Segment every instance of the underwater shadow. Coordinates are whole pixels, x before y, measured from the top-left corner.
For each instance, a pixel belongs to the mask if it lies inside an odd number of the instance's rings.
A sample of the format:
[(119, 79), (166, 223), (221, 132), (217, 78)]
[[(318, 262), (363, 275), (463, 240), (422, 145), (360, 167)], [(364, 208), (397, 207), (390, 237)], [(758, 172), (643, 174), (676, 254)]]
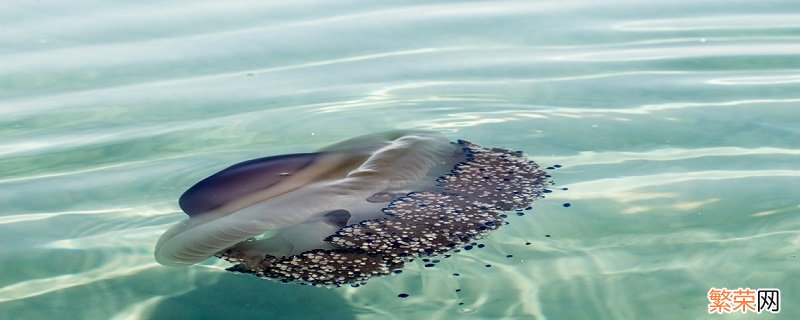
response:
[(294, 284), (285, 284), (275, 281), (266, 280), (247, 275), (229, 273), (220, 277), (218, 281), (208, 284), (199, 284), (197, 288), (186, 293), (164, 299), (154, 306), (149, 314), (149, 319), (302, 319), (306, 320), (319, 319), (355, 319), (351, 306), (336, 292), (328, 288)]

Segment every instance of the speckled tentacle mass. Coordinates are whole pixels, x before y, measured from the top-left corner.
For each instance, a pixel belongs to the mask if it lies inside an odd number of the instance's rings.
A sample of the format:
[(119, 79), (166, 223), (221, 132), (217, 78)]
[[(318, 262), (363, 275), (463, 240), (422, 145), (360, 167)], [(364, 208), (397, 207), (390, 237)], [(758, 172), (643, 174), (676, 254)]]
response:
[(390, 274), (394, 270), (402, 268), (404, 262), (415, 257), (439, 254), (463, 247), (472, 241), (481, 238), (505, 223), (503, 211), (520, 210), (529, 206), (543, 191), (549, 182), (547, 174), (521, 153), (497, 148), (486, 148), (464, 141), (459, 141), (455, 144), (464, 156), (450, 171), (437, 177), (434, 190), (415, 191), (396, 198), (381, 209), (382, 216), (347, 225), (340, 228), (324, 239), (333, 246), (329, 249), (316, 249), (280, 258), (270, 255), (258, 258), (240, 251), (233, 247), (219, 253), (219, 257), (238, 264), (228, 270), (291, 282), (318, 285), (337, 285), (362, 283), (372, 277)]

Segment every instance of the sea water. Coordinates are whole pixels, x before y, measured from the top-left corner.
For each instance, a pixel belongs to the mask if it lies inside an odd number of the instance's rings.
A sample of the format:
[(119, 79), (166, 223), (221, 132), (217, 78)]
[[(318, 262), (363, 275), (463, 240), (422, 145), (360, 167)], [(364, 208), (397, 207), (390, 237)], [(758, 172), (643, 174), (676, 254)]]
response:
[[(673, 1), (184, 1), (37, 1), (5, 0), (0, 3), (0, 318), (7, 319), (628, 319), (704, 319), (709, 316), (710, 289), (780, 289), (781, 307), (778, 313), (732, 310), (722, 316), (729, 319), (800, 318), (800, 9), (799, 1)], [(411, 262), (402, 274), (373, 279), (359, 288), (318, 288), (277, 282), (223, 271), (225, 265), (213, 259), (195, 267), (163, 267), (153, 260), (154, 243), (169, 226), (184, 218), (176, 202), (181, 193), (197, 181), (233, 163), (262, 156), (310, 151), (347, 138), (391, 129), (428, 129), (483, 145), (522, 150), (543, 166), (562, 165), (549, 173), (557, 185), (527, 213), (480, 241), (485, 247), (455, 254), (431, 268)]]

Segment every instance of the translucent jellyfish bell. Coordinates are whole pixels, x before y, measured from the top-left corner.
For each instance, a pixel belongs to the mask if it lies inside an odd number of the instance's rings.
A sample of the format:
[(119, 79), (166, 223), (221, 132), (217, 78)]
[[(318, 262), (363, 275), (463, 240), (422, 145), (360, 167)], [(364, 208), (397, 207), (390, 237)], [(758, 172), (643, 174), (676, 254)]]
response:
[(180, 197), (180, 206), (190, 217), (168, 230), (158, 241), (155, 252), (156, 260), (161, 264), (175, 266), (196, 264), (214, 255), (238, 264), (230, 270), (286, 281), (325, 285), (337, 285), (361, 282), (373, 276), (389, 274), (393, 269), (401, 268), (405, 260), (416, 256), (437, 254), (455, 249), (499, 227), (503, 222), (503, 211), (525, 208), (541, 193), (547, 182), (546, 174), (519, 152), (495, 148), (487, 149), (465, 141), (451, 142), (441, 135), (428, 132), (396, 131), (358, 137), (327, 147), (317, 152), (259, 158), (231, 166), (197, 183)]

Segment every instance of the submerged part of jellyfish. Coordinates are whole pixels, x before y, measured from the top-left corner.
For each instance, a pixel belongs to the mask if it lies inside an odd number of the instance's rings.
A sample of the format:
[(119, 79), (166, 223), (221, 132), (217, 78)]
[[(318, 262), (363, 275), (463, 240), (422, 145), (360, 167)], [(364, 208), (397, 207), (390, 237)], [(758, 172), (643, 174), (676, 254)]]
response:
[(437, 133), (412, 131), (396, 131), (354, 138), (325, 148), (317, 152), (260, 158), (233, 165), (197, 183), (181, 196), (179, 204), (190, 217), (170, 229), (158, 240), (154, 256), (159, 263), (172, 266), (191, 265), (216, 256), (237, 264), (227, 270), (290, 282), (317, 285), (337, 285), (362, 283), (371, 277), (390, 274), (414, 257), (440, 254), (463, 247), (505, 224), (503, 211), (525, 209), (539, 196), (550, 182), (546, 173), (520, 152), (497, 148), (487, 148), (462, 140), (453, 143)]

